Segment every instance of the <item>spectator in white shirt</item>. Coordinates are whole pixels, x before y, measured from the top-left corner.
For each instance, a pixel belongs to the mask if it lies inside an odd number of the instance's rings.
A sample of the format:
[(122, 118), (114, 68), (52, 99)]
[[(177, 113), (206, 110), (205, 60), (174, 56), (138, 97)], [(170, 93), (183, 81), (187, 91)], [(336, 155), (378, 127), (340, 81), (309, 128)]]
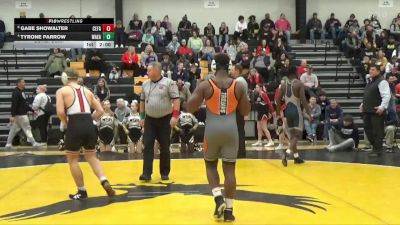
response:
[(49, 122), (50, 115), (46, 114), (43, 109), (44, 109), (48, 101), (52, 102), (51, 101), (50, 97), (46, 94), (47, 89), (47, 85), (39, 85), (36, 90), (37, 95), (35, 97), (32, 105), (32, 109), (34, 110), (35, 123), (35, 127), (39, 129), (40, 135), (40, 140), (36, 140), (39, 142), (43, 143), (47, 143), (47, 126)]
[(315, 97), (319, 96), (319, 82), (317, 76), (313, 73), (313, 69), (311, 65), (309, 65), (308, 68), (307, 72), (301, 75), (300, 79), (303, 83), (305, 86), (306, 96), (308, 100), (311, 96)]
[(238, 21), (235, 26), (234, 38), (237, 39), (239, 37), (243, 40), (245, 41), (248, 40), (248, 32), (247, 23), (242, 15), (241, 14), (238, 18)]

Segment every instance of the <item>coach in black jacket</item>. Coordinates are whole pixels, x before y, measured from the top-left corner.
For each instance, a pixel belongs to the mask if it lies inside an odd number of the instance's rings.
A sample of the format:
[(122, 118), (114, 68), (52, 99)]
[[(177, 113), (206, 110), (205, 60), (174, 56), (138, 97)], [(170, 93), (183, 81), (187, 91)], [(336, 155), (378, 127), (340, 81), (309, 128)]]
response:
[(12, 124), (7, 140), (6, 148), (11, 149), (12, 147), (12, 142), (17, 133), (22, 129), (27, 136), (27, 140), (31, 143), (34, 148), (38, 148), (42, 146), (42, 145), (36, 142), (32, 135), (30, 123), (29, 119), (27, 115), (28, 111), (33, 111), (29, 106), (27, 102), (25, 92), (24, 93), (25, 87), (25, 81), (22, 79), (17, 79), (17, 86), (12, 94), (11, 114), (10, 123)]

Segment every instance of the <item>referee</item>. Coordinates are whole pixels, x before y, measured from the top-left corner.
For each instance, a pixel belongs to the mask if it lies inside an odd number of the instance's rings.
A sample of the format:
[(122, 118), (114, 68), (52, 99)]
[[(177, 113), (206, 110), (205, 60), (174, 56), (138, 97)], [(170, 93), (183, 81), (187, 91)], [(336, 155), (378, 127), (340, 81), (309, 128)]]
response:
[(387, 81), (383, 78), (381, 74), (381, 70), (382, 64), (374, 60), (370, 60), (372, 61), (370, 66), (369, 73), (366, 77), (367, 84), (364, 90), (363, 102), (361, 108), (363, 114), (364, 126), (365, 132), (368, 139), (373, 147), (373, 151), (368, 156), (373, 157), (381, 156), (382, 152), (382, 148), (384, 133), (384, 125), (385, 111), (388, 107), (391, 97), (391, 93), (389, 85)]
[(154, 148), (154, 143), (156, 138), (160, 145), (160, 172), (162, 180), (169, 180), (170, 166), (170, 139), (171, 127), (175, 127), (180, 113), (180, 104), (178, 87), (174, 81), (161, 75), (162, 68), (160, 63), (157, 62), (149, 64), (147, 71), (150, 80), (145, 81), (142, 86), (142, 90), (140, 102), (140, 109), (141, 125), (144, 126), (144, 132), (143, 136), (144, 142), (144, 155), (143, 172), (139, 179), (143, 181), (150, 181), (153, 170)]

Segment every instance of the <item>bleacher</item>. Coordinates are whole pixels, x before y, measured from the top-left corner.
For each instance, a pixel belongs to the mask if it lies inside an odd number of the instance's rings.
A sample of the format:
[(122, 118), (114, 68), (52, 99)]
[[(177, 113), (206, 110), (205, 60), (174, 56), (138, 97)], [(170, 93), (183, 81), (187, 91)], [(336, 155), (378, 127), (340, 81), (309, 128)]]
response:
[[(297, 59), (306, 59), (310, 65), (313, 65), (315, 72), (319, 78), (322, 87), (327, 93), (328, 98), (336, 98), (346, 113), (350, 113), (355, 117), (355, 121), (358, 126), (362, 127), (361, 115), (358, 109), (363, 95), (363, 82), (358, 78), (354, 68), (350, 61), (346, 59), (336, 46), (332, 45), (293, 44), (291, 55)], [(32, 95), (38, 84), (48, 84), (48, 93), (54, 102), (55, 94), (56, 90), (62, 85), (60, 79), (46, 78), (41, 78), (40, 72), (43, 68), (46, 62), (49, 53), (49, 49), (20, 49), (16, 50), (8, 49), (0, 50), (0, 146), (4, 146), (9, 130), (8, 125), (10, 114), (11, 92), (15, 87), (16, 78), (23, 77), (27, 83), (26, 93)], [(111, 95), (111, 99), (113, 110), (115, 107), (115, 100), (120, 97), (125, 98), (128, 93), (133, 91), (133, 79), (128, 78), (119, 80), (118, 84), (109, 84)], [(126, 50), (126, 48), (117, 48), (115, 49), (106, 49), (102, 50), (107, 61), (111, 63), (120, 63), (121, 56)], [(246, 134), (248, 138), (256, 138), (256, 123), (253, 115), (246, 125)], [(53, 115), (51, 122), (50, 140), (54, 139), (59, 135), (58, 128), (59, 120)], [(256, 47), (256, 42), (249, 42), (249, 49), (250, 51)], [(90, 77), (87, 83), (96, 84), (96, 79)], [(8, 63), (8, 70), (9, 84), (7, 81), (7, 68), (5, 68), (6, 60)], [(55, 144), (53, 140), (48, 144)], [(162, 54), (159, 48), (158, 55)], [(350, 87), (350, 96), (347, 88)]]

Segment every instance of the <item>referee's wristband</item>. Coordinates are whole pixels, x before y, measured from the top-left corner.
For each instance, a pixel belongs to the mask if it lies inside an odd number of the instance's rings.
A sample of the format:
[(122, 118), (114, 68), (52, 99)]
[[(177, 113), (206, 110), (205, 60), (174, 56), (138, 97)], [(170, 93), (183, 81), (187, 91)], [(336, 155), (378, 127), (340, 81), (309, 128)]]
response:
[(173, 110), (172, 113), (172, 117), (177, 118), (179, 118), (180, 112), (179, 110)]
[(145, 112), (140, 112), (140, 117), (141, 119), (145, 119)]

